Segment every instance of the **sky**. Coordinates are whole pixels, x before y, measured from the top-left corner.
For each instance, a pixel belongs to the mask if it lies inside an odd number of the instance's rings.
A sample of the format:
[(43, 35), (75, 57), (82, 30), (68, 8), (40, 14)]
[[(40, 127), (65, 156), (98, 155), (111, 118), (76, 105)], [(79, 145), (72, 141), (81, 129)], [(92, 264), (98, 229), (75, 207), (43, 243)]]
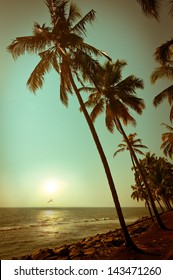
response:
[[(26, 85), (27, 79), (39, 60), (37, 55), (25, 55), (20, 57), (15, 61), (5, 48), (17, 37), (31, 35), (34, 22), (50, 24), (49, 12), (43, 0), (38, 0), (22, 1), (24, 0), (8, 1), (1, 0), (0, 19), (0, 31), (1, 35), (0, 52), (0, 129), (1, 133), (0, 142), (0, 207), (113, 207), (113, 202), (105, 174), (98, 153), (83, 115), (79, 110), (79, 106), (74, 95), (69, 97), (69, 108), (63, 106), (59, 98), (59, 77), (52, 71), (45, 76), (45, 82), (43, 88), (37, 91), (36, 95), (30, 92)], [(166, 131), (160, 124), (164, 122), (169, 124), (169, 113), (170, 107), (166, 101), (157, 108), (153, 107), (152, 103), (153, 99), (157, 94), (170, 85), (170, 81), (163, 79), (151, 86), (150, 76), (156, 66), (153, 55), (156, 48), (171, 38), (172, 19), (168, 16), (168, 7), (162, 8), (160, 22), (146, 17), (142, 14), (140, 7), (136, 0), (75, 0), (84, 15), (92, 9), (96, 10), (96, 22), (91, 26), (87, 26), (87, 35), (86, 42), (102, 50), (106, 51), (113, 60), (122, 59), (128, 63), (123, 72), (123, 78), (133, 74), (144, 80), (144, 89), (137, 90), (137, 96), (144, 99), (146, 107), (141, 117), (134, 113), (133, 114), (137, 122), (137, 127), (129, 126), (124, 128), (127, 134), (136, 132), (144, 145), (148, 146), (149, 150), (159, 156), (164, 156), (160, 150), (161, 140), (161, 134)], [(106, 129), (104, 115), (96, 119), (95, 126), (110, 166), (119, 198), (122, 207), (136, 207), (144, 205), (131, 199), (131, 187), (134, 183), (134, 178), (131, 170), (132, 166), (128, 152), (120, 153), (113, 159), (113, 155), (122, 139), (116, 129), (113, 135)]]

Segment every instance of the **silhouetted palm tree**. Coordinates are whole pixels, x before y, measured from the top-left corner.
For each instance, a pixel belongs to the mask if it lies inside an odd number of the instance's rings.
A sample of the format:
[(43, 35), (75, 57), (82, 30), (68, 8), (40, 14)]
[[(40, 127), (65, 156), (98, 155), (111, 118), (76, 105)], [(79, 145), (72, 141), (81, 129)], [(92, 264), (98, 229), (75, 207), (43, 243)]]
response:
[(171, 203), (173, 199), (173, 165), (164, 158), (160, 157), (159, 158), (154, 154), (147, 153), (144, 159), (140, 160), (140, 164), (142, 167), (146, 175), (147, 179), (148, 183), (149, 182), (154, 199), (158, 202), (162, 210), (163, 208), (161, 204), (160, 205), (160, 200), (162, 200), (165, 205), (168, 209), (171, 209)]
[(86, 34), (86, 24), (94, 22), (95, 16), (95, 12), (93, 9), (83, 17), (81, 15), (76, 5), (72, 3), (67, 11), (69, 1), (57, 0), (45, 0), (46, 4), (49, 10), (51, 18), (51, 27), (46, 27), (44, 23), (41, 27), (38, 23), (34, 23), (33, 36), (18, 37), (8, 46), (8, 50), (15, 59), (26, 52), (39, 54), (41, 60), (35, 68), (30, 77), (27, 83), (28, 87), (34, 92), (43, 85), (44, 75), (53, 67), (60, 76), (60, 98), (64, 105), (68, 106), (68, 93), (72, 94), (74, 90), (76, 95), (93, 137), (103, 164), (109, 185), (117, 212), (122, 230), (124, 234), (126, 244), (135, 249), (137, 249), (131, 239), (126, 226), (113, 180), (107, 160), (95, 129), (88, 113), (86, 109), (81, 96), (74, 79), (75, 77), (83, 86), (83, 81), (88, 80), (93, 84), (97, 84), (93, 77), (95, 72), (100, 72), (101, 68), (97, 60), (92, 57), (92, 55), (97, 56), (103, 55), (109, 58), (106, 53), (97, 49), (92, 46), (85, 43), (83, 38)]
[[(140, 155), (144, 155), (146, 154), (139, 149), (143, 148), (148, 148), (147, 146), (143, 145), (141, 139), (134, 139), (137, 135), (137, 133), (132, 133), (134, 134), (129, 134), (128, 138), (132, 148), (133, 148), (134, 152), (140, 154)], [(117, 153), (127, 150), (129, 150), (129, 148), (127, 144), (123, 138), (122, 142), (124, 143), (121, 143), (117, 146), (121, 149), (118, 149), (114, 154), (115, 157), (117, 155)], [(131, 156), (132, 158), (132, 155)]]
[[(142, 186), (142, 187), (141, 189), (141, 185), (138, 184), (139, 181), (137, 179), (137, 183), (136, 184), (131, 186), (132, 190), (131, 198), (134, 200), (137, 200), (137, 202), (141, 201), (145, 201), (145, 208), (146, 206), (152, 219), (153, 221), (153, 217), (150, 204), (149, 201), (146, 189)], [(138, 178), (138, 176), (136, 177)]]
[(102, 72), (95, 73), (95, 80), (99, 81), (97, 88), (92, 88), (88, 87), (83, 89), (93, 92), (90, 95), (88, 101), (84, 104), (89, 107), (94, 107), (90, 115), (92, 120), (94, 121), (98, 115), (105, 111), (105, 119), (106, 125), (109, 131), (113, 132), (115, 126), (122, 135), (129, 148), (129, 150), (133, 157), (135, 163), (140, 173), (145, 186), (147, 190), (154, 213), (160, 227), (163, 229), (166, 227), (163, 224), (155, 206), (149, 186), (146, 180), (145, 176), (136, 156), (131, 146), (128, 138), (122, 126), (121, 121), (126, 125), (130, 123), (134, 125), (137, 124), (135, 120), (129, 112), (129, 108), (135, 111), (140, 115), (145, 107), (143, 99), (136, 97), (136, 89), (143, 88), (143, 81), (133, 75), (129, 76), (122, 81), (122, 69), (126, 64), (126, 62), (118, 60), (114, 63), (109, 61), (104, 64)]
[(168, 157), (169, 156), (172, 160), (173, 154), (173, 127), (170, 126), (166, 124), (161, 124), (167, 127), (166, 128), (171, 132), (169, 132), (163, 133), (162, 136), (162, 143), (160, 148), (163, 149), (163, 153)]

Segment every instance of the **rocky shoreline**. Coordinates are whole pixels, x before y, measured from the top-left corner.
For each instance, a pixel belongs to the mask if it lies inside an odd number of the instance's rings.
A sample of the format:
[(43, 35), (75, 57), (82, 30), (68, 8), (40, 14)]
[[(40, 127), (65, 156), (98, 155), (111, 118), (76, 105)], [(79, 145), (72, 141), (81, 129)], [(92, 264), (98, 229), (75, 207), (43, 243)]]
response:
[[(65, 244), (59, 247), (55, 248), (48, 248), (40, 249), (32, 253), (32, 254), (19, 257), (12, 257), (13, 260), (54, 260), (76, 260), (93, 259), (97, 260), (102, 259), (112, 259), (112, 257), (119, 248), (125, 247), (124, 240), (121, 229), (116, 229), (118, 230), (108, 232), (103, 234), (97, 234), (96, 236), (85, 238), (79, 242), (74, 243), (70, 244)], [(129, 232), (133, 239), (139, 235), (140, 235), (148, 230), (151, 226), (151, 218), (145, 217), (138, 220), (134, 223), (128, 226)]]

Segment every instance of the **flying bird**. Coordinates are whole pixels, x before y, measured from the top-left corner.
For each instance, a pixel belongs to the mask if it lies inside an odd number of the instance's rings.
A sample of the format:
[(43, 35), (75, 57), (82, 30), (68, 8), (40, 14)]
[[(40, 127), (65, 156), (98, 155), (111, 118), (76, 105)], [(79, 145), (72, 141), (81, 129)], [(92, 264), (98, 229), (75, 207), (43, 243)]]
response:
[(53, 199), (51, 199), (46, 202), (49, 203), (53, 202)]

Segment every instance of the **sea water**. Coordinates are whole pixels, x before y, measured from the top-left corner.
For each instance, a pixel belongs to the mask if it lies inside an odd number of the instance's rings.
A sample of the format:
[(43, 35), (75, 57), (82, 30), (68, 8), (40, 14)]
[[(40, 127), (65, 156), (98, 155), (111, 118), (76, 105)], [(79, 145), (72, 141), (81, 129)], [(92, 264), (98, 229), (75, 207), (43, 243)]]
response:
[[(10, 259), (15, 256), (18, 257), (23, 255), (30, 254), (34, 251), (41, 248), (51, 248), (78, 241), (86, 237), (93, 236), (99, 233), (104, 233), (120, 227), (115, 208), (0, 208), (0, 259)], [(123, 208), (123, 213), (127, 224), (132, 223), (139, 218), (148, 215), (146, 208), (139, 208)]]

